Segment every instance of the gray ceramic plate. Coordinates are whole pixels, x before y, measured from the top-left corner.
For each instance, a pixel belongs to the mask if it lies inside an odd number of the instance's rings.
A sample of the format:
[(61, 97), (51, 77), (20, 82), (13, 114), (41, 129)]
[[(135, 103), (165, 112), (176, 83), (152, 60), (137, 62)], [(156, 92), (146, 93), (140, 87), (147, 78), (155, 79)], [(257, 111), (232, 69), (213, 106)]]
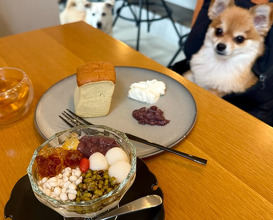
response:
[[(116, 67), (116, 85), (112, 100), (110, 112), (108, 116), (95, 118), (87, 118), (87, 120), (95, 124), (108, 126), (124, 132), (130, 133), (143, 138), (170, 148), (185, 138), (195, 124), (197, 113), (196, 103), (191, 94), (184, 86), (172, 78), (161, 73), (146, 69), (131, 67)], [(67, 108), (74, 111), (73, 95), (76, 84), (76, 75), (71, 75), (57, 83), (47, 90), (38, 102), (35, 113), (35, 123), (38, 130), (42, 136), (46, 139), (58, 132), (69, 128), (58, 116)], [(132, 116), (133, 110), (143, 107), (149, 107), (152, 105), (139, 102), (128, 98), (127, 95), (131, 84), (140, 81), (152, 80), (153, 79), (164, 81), (166, 85), (166, 94), (160, 97), (159, 101), (155, 105), (159, 108), (164, 111), (164, 115), (166, 119), (170, 120), (170, 123), (164, 126), (140, 125)], [(162, 152), (152, 147), (132, 141), (137, 149), (137, 157), (144, 158)]]

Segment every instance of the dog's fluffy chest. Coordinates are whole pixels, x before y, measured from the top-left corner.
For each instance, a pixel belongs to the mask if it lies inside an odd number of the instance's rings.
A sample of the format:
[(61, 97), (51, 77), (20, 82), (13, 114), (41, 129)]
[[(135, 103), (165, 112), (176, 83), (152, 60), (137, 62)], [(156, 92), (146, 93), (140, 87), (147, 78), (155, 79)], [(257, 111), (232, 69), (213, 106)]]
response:
[(251, 72), (250, 58), (251, 54), (241, 54), (234, 57), (224, 58), (220, 55), (216, 54), (212, 46), (204, 45), (197, 54), (192, 57), (191, 64), (191, 70), (193, 74), (193, 81), (200, 86), (208, 90), (216, 90), (222, 93), (241, 92), (246, 89), (247, 84), (253, 84), (256, 77), (252, 74), (248, 74)]

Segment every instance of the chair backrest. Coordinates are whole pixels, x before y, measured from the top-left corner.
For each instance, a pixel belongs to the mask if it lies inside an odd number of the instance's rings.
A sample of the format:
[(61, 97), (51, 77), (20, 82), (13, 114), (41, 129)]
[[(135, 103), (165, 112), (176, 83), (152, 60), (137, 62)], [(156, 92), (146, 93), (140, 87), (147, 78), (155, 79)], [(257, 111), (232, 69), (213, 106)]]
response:
[(203, 4), (204, 0), (197, 0), (195, 9), (193, 15), (192, 21), (192, 25), (191, 26), (193, 26), (193, 23), (194, 25), (196, 19)]
[(59, 9), (57, 0), (2, 0), (0, 3), (0, 37), (18, 33), (32, 30), (46, 27), (60, 24), (59, 19)]

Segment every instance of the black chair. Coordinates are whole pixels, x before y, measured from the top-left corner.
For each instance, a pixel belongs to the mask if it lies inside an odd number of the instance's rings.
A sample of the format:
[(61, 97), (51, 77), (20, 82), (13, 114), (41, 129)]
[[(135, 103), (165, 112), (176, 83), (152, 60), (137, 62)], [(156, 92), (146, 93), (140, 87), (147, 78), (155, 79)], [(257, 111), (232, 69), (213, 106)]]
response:
[[(118, 18), (121, 18), (126, 20), (135, 22), (137, 27), (137, 29), (136, 50), (139, 50), (140, 31), (140, 27), (142, 22), (147, 22), (148, 26), (148, 31), (149, 33), (150, 29), (151, 22), (158, 21), (167, 18), (169, 18), (179, 38), (180, 38), (180, 35), (178, 30), (172, 17), (172, 12), (170, 8), (169, 8), (164, 0), (121, 0), (123, 1), (122, 5), (118, 8), (116, 12), (116, 16), (114, 20), (113, 25), (114, 26)], [(133, 18), (129, 18), (122, 15), (121, 14), (121, 10), (125, 8), (129, 8), (129, 9), (132, 14)], [(149, 13), (149, 11), (153, 11), (156, 13), (160, 13), (161, 16), (157, 18), (150, 18)], [(138, 15), (135, 13), (132, 7), (133, 5), (138, 6), (140, 10), (139, 11)], [(142, 18), (142, 9), (143, 9), (145, 8), (147, 12), (146, 15), (146, 19)], [(162, 13), (163, 10), (163, 15)]]

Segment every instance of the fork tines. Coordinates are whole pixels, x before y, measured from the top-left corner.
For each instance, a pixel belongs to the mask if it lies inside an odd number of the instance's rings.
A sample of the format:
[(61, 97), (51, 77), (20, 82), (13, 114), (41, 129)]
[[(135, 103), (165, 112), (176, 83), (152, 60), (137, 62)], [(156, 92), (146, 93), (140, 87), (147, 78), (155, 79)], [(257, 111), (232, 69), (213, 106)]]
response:
[(71, 127), (77, 126), (80, 125), (91, 125), (93, 124), (80, 117), (71, 111), (72, 110), (66, 109), (67, 110), (61, 113), (63, 114), (58, 116), (67, 124)]

